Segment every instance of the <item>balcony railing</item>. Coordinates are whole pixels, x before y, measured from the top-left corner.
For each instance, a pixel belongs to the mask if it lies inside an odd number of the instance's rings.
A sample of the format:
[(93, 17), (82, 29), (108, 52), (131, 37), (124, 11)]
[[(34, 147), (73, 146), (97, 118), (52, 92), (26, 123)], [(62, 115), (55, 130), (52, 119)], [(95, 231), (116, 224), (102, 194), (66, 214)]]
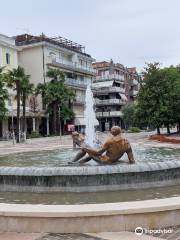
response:
[(121, 93), (125, 93), (125, 89), (120, 87), (104, 87), (98, 88), (100, 87), (96, 88), (95, 87), (96, 92), (101, 93), (108, 92)]
[(102, 76), (96, 76), (95, 79), (96, 81), (107, 80), (115, 80), (124, 81), (125, 80), (124, 75), (114, 74), (108, 74), (110, 75)]
[(61, 68), (69, 69), (73, 71), (78, 71), (86, 73), (93, 75), (95, 75), (95, 71), (92, 67), (88, 67), (75, 63), (70, 61), (66, 61), (59, 59), (51, 59), (50, 57), (50, 63), (56, 66), (63, 67)]
[(122, 117), (123, 115), (122, 111), (110, 111), (106, 112), (96, 112), (96, 117)]
[(101, 100), (97, 98), (95, 100), (96, 105), (111, 105), (116, 104), (123, 105), (127, 102), (120, 100), (122, 99), (109, 99)]
[(88, 81), (87, 80), (81, 81), (76, 79), (70, 78), (66, 78), (65, 81), (66, 86), (67, 85), (76, 86), (77, 87), (86, 88), (88, 84)]

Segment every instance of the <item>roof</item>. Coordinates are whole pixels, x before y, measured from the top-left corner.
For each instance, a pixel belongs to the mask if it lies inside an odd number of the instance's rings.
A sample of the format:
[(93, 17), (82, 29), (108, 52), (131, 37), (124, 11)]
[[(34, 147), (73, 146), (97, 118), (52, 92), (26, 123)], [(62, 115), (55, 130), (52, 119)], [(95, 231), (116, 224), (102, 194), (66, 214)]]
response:
[(13, 49), (18, 50), (18, 48), (15, 44), (15, 40), (14, 39), (2, 34), (0, 34), (0, 44), (6, 47), (12, 48)]
[(38, 43), (39, 42), (47, 42), (55, 45), (58, 46), (74, 51), (82, 54), (86, 56), (91, 57), (89, 54), (85, 53), (85, 47), (79, 44), (65, 38), (59, 36), (57, 37), (52, 38), (48, 37), (43, 34), (39, 35), (41, 36), (37, 36), (26, 34), (21, 34), (23, 35), (18, 35), (14, 37), (17, 46), (21, 46)]
[(92, 67), (96, 69), (100, 68), (98, 69), (105, 68), (110, 68), (112, 65), (114, 68), (121, 69), (125, 69), (124, 65), (119, 63), (115, 63), (112, 61), (108, 62), (106, 61), (102, 61), (100, 62), (96, 62), (92, 64), (94, 66)]
[(94, 68), (108, 67), (110, 66), (110, 63), (106, 61), (101, 61), (103, 62), (96, 62), (92, 64)]
[(128, 68), (128, 71), (132, 73), (136, 73), (136, 67), (130, 67), (132, 68)]

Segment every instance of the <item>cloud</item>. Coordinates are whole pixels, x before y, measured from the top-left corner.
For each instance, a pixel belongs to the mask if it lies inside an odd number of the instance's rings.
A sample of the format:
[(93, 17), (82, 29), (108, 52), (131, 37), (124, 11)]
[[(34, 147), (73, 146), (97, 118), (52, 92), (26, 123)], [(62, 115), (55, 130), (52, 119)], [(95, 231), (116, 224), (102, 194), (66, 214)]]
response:
[(105, 60), (114, 59), (114, 61), (118, 61), (127, 66), (137, 66), (140, 70), (147, 61), (160, 61), (167, 65), (179, 63), (180, 41), (180, 29), (178, 26), (180, 19), (179, 11), (180, 7), (180, 0), (153, 0), (149, 1), (139, 0), (92, 0), (88, 1), (82, 0), (37, 0), (30, 0), (26, 3), (22, 0), (13, 1), (7, 0), (1, 3), (1, 9), (3, 9), (0, 16), (1, 26), (1, 33), (12, 35), (23, 32), (24, 28), (28, 28), (31, 33), (38, 34), (43, 32), (50, 36), (60, 35), (85, 45), (87, 52), (98, 60)]

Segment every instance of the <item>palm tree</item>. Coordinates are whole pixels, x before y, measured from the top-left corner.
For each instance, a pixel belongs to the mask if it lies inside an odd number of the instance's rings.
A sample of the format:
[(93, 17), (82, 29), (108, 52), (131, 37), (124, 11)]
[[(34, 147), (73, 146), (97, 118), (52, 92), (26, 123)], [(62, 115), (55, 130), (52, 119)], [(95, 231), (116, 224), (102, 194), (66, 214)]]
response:
[[(65, 86), (64, 81), (65, 83), (65, 78), (63, 73), (57, 69), (51, 69), (47, 72), (47, 76), (51, 79), (51, 81), (43, 84), (38, 85), (36, 90), (37, 94), (41, 94), (45, 104), (46, 104), (47, 108), (47, 112), (49, 112), (52, 117), (52, 130), (53, 134), (57, 135), (61, 127), (60, 124), (60, 118), (63, 119), (67, 118), (67, 113), (69, 117), (73, 116), (72, 110), (68, 108), (68, 111), (65, 111), (65, 106), (67, 106), (69, 101), (73, 100), (75, 97), (75, 95), (73, 91)], [(61, 117), (61, 113), (62, 111), (62, 115)]]
[(10, 70), (6, 73), (6, 77), (7, 85), (10, 89), (11, 88), (16, 91), (17, 107), (17, 125), (16, 129), (18, 137), (17, 136), (17, 141), (19, 144), (20, 140), (20, 111), (21, 91), (22, 93), (21, 87), (21, 83), (25, 77), (26, 76), (25, 73), (24, 69), (21, 67), (19, 65), (17, 69), (14, 69)]
[(21, 94), (23, 110), (22, 127), (22, 131), (24, 134), (25, 139), (26, 137), (26, 101), (28, 96), (32, 94), (33, 94), (34, 86), (35, 85), (29, 82), (30, 76), (31, 75), (24, 75), (24, 76), (21, 81)]
[[(56, 94), (56, 93), (61, 94), (57, 92), (57, 89), (60, 84), (62, 89), (63, 88), (65, 80), (65, 76), (64, 75), (60, 70), (56, 69), (49, 69), (49, 71), (47, 73), (47, 78), (48, 76), (51, 80), (51, 84), (49, 84), (50, 96), (51, 99), (52, 97), (51, 108), (53, 109), (51, 109), (53, 117), (53, 131), (55, 135), (57, 135), (59, 126), (58, 125), (58, 119), (60, 119), (60, 109), (58, 107), (58, 100)], [(53, 92), (54, 90), (54, 94)]]

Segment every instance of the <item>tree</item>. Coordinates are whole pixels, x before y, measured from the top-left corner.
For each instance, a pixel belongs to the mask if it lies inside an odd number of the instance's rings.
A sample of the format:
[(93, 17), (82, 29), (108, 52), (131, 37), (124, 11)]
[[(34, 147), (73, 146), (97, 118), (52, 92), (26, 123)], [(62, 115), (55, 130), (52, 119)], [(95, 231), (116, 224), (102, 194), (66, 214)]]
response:
[(34, 84), (30, 83), (29, 78), (30, 80), (30, 75), (27, 75), (25, 73), (21, 80), (21, 95), (23, 110), (22, 132), (26, 135), (26, 101), (29, 95), (33, 94), (34, 86)]
[(138, 104), (137, 105), (136, 116), (141, 122), (141, 118), (148, 126), (152, 126), (157, 128), (157, 133), (160, 134), (160, 126), (167, 126), (167, 133), (170, 134), (170, 125), (180, 122), (180, 72), (178, 67), (173, 67), (173, 66), (166, 68), (160, 69), (158, 62), (153, 64), (148, 64), (144, 71), (140, 89), (137, 100)]
[(64, 81), (65, 83), (65, 78), (63, 73), (57, 69), (51, 69), (47, 72), (47, 76), (51, 79), (50, 81), (43, 84), (38, 84), (37, 88), (36, 89), (36, 94), (41, 94), (42, 96), (43, 102), (46, 106), (46, 109), (48, 113), (52, 116), (52, 130), (53, 134), (57, 135), (60, 129), (60, 118), (65, 120), (69, 119), (73, 116), (73, 112), (72, 111), (69, 107), (69, 101), (73, 100), (75, 96), (74, 92), (72, 90), (65, 86)]
[(0, 68), (0, 120), (2, 120), (5, 116), (7, 112), (7, 108), (6, 107), (5, 102), (8, 98), (8, 92), (6, 88), (5, 87), (4, 76), (3, 72), (3, 68)]
[(178, 65), (176, 68), (179, 75), (179, 77), (176, 79), (174, 91), (174, 96), (172, 98), (172, 102), (171, 100), (172, 106), (171, 106), (174, 110), (174, 115), (173, 113), (175, 123), (177, 123), (177, 128), (178, 132), (180, 132), (180, 68)]
[(170, 125), (179, 124), (180, 122), (180, 72), (179, 67), (175, 67), (171, 66), (170, 67), (162, 69), (161, 71), (164, 77), (164, 95), (163, 95), (165, 103), (164, 111), (162, 114), (163, 122), (164, 124), (167, 128), (167, 133), (170, 134)]
[(123, 119), (125, 126), (126, 130), (127, 129), (130, 127), (135, 126), (135, 104), (133, 103), (129, 103), (125, 105), (122, 110), (123, 114)]
[(17, 136), (17, 141), (19, 144), (20, 140), (20, 113), (21, 95), (22, 91), (21, 86), (22, 88), (21, 83), (25, 77), (26, 76), (23, 68), (19, 66), (18, 67), (17, 69), (8, 70), (7, 74), (6, 72), (6, 77), (7, 85), (8, 87), (14, 89), (12, 90), (16, 91), (17, 107), (17, 124), (16, 128)]
[(146, 68), (145, 66), (145, 70), (143, 73), (143, 77), (140, 83), (140, 89), (138, 94), (137, 103), (138, 101), (136, 115), (138, 119), (142, 119), (144, 123), (148, 126), (152, 126), (157, 128), (157, 133), (160, 134), (160, 128), (163, 122), (162, 123), (161, 113), (163, 109), (163, 100), (162, 102), (163, 89), (162, 85), (163, 81), (163, 77), (161, 73), (160, 72), (159, 63), (153, 63), (155, 64), (149, 63)]

